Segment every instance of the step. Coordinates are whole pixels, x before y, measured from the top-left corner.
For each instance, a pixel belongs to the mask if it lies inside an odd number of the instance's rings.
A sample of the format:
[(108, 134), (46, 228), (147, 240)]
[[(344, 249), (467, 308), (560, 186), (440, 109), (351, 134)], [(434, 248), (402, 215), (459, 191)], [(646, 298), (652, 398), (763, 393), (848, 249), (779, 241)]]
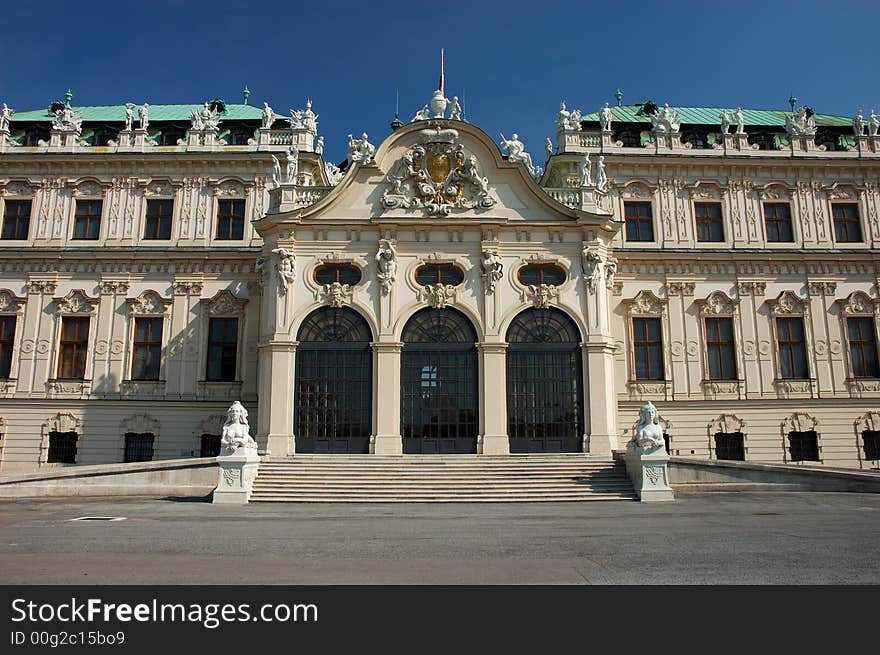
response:
[(271, 502), (346, 503), (436, 503), (495, 502), (499, 503), (544, 502), (581, 502), (635, 500), (635, 494), (590, 494), (578, 496), (554, 495), (538, 496), (532, 495), (513, 497), (483, 496), (443, 497), (435, 496), (411, 496), (392, 498), (384, 498), (341, 496), (317, 496), (313, 495), (291, 496), (251, 496), (251, 502)]

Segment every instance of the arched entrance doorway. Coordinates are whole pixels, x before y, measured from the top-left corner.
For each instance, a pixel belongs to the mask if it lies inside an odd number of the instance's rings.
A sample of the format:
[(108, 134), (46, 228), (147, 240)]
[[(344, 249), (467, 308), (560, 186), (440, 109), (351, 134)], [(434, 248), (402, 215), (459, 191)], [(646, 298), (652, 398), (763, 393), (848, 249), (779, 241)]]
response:
[(404, 453), (428, 454), (451, 453), (477, 453), (478, 407), (476, 332), (467, 317), (456, 309), (423, 309), (413, 315), (405, 325), (402, 336), (403, 346), (401, 357), (401, 431)]
[(584, 428), (583, 411), (582, 362), (579, 331), (575, 323), (561, 311), (554, 309), (527, 309), (515, 317), (507, 331), (507, 399), (508, 431), (511, 453), (548, 452), (581, 452)]
[(297, 453), (368, 453), (372, 428), (372, 372), (371, 331), (365, 319), (352, 309), (326, 307), (314, 311), (305, 318), (299, 330), (295, 365), (294, 430)]

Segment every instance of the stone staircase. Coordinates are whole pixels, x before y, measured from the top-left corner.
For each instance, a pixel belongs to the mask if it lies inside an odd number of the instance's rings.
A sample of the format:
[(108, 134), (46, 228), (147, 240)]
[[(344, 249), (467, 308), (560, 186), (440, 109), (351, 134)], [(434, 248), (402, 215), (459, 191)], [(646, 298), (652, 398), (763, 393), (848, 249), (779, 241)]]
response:
[(301, 455), (291, 458), (267, 458), (261, 462), (250, 502), (333, 502), (337, 503), (398, 502), (524, 502), (633, 500), (635, 495), (623, 463), (584, 454), (543, 454), (488, 457), (470, 455), (409, 455), (398, 457), (367, 455)]

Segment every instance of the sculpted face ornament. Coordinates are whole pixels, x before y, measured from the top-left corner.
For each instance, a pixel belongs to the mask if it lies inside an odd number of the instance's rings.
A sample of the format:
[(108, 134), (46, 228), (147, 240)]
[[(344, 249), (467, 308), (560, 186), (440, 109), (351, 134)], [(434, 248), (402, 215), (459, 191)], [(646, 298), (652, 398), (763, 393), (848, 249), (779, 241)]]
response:
[(222, 452), (229, 455), (233, 454), (240, 448), (256, 449), (257, 445), (253, 438), (249, 435), (248, 412), (239, 401), (235, 401), (227, 411), (227, 418), (223, 426), (221, 438), (221, 444)]
[(477, 157), (466, 154), (463, 146), (457, 143), (459, 134), (456, 130), (439, 128), (435, 130), (421, 130), (419, 144), (410, 148), (391, 169), (386, 178), (387, 188), (380, 202), (385, 209), (420, 209), (429, 216), (447, 216), (455, 209), (485, 209), (494, 206), (497, 201), (489, 195), (488, 180), (480, 174)]

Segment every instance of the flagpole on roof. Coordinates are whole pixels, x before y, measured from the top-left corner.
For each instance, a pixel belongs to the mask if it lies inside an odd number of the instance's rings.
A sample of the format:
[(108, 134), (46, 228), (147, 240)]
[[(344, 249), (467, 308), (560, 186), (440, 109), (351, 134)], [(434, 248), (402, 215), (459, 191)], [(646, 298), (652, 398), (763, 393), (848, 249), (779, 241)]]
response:
[(441, 48), (441, 66), (439, 82), (438, 89), (441, 93), (445, 93), (444, 87), (445, 85), (444, 75), (445, 61), (445, 57), (444, 50), (445, 49)]

